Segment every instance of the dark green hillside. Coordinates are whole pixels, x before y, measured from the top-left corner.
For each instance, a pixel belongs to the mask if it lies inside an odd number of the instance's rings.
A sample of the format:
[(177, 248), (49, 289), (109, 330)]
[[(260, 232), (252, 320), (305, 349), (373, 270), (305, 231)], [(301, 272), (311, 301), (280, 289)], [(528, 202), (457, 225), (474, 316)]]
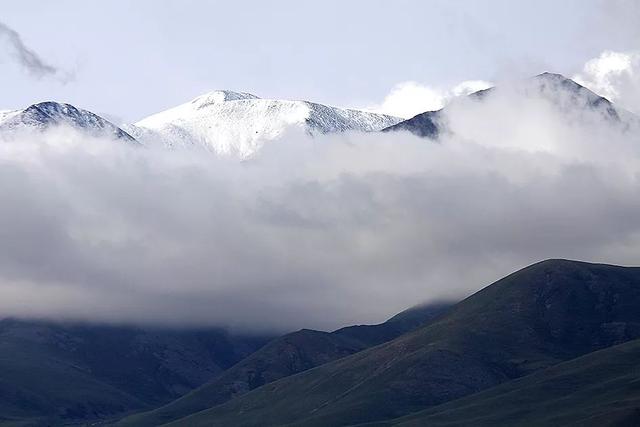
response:
[(461, 302), (439, 319), (418, 330), (381, 345), (261, 387), (231, 401), (177, 421), (171, 425), (207, 426), (238, 425), (278, 425), (290, 423), (305, 425), (347, 425), (394, 418), (472, 394), (593, 351), (640, 337), (640, 269), (562, 260), (550, 260), (527, 267), (495, 283)]
[(473, 395), (389, 422), (375, 423), (376, 427), (403, 426), (455, 426), (460, 425), (487, 426), (557, 426), (564, 425), (597, 426), (640, 426), (640, 339), (591, 353)]
[(309, 330), (303, 330), (279, 337), (205, 385), (182, 397), (166, 405), (151, 411), (133, 415), (121, 421), (119, 425), (144, 426), (156, 426), (222, 403), (258, 387), (276, 380), (343, 357), (394, 338), (405, 332), (413, 330), (445, 312), (452, 304), (443, 302), (411, 308), (378, 325), (362, 325), (343, 328), (331, 333)]
[(0, 322), (0, 421), (48, 419), (51, 424), (105, 418), (127, 411), (156, 406), (181, 395), (205, 382), (261, 346), (266, 338), (234, 337), (219, 329), (182, 331), (178, 330), (144, 330), (136, 328), (93, 325), (74, 325), (5, 319)]

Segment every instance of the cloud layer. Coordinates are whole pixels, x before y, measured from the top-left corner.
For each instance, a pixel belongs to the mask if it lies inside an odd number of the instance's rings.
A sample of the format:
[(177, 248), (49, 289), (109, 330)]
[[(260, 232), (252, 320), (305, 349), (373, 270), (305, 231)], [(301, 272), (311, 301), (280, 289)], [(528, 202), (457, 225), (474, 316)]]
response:
[(622, 127), (594, 111), (565, 108), (574, 98), (558, 99), (506, 90), (481, 102), (469, 100), (452, 104), (445, 119), (454, 133), (434, 142), (403, 133), (332, 135), (311, 139), (303, 134), (289, 134), (265, 147), (256, 158), (241, 162), (195, 150), (140, 149), (112, 141), (93, 140), (64, 128), (0, 143), (0, 312), (4, 315), (86, 319), (95, 321), (174, 324), (220, 324), (247, 329), (332, 328), (347, 324), (379, 321), (415, 303), (446, 297), (462, 297), (527, 264), (554, 256), (626, 264), (640, 264), (640, 197), (638, 128)]

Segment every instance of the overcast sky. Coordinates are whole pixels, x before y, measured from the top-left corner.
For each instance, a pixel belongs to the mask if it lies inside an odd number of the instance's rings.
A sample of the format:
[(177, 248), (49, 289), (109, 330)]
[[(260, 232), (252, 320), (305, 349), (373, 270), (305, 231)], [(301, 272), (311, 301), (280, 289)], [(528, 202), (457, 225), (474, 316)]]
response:
[(445, 89), (465, 80), (497, 81), (506, 76), (532, 75), (547, 70), (572, 75), (580, 71), (586, 62), (606, 50), (627, 51), (637, 48), (637, 1), (558, 0), (522, 1), (501, 0), (485, 1), (329, 1), (317, 2), (285, 1), (262, 2), (236, 1), (112, 1), (104, 2), (64, 1), (25, 1), (4, 3), (0, 20), (45, 66), (27, 73), (6, 48), (0, 50), (1, 100), (0, 109), (22, 108), (34, 102), (49, 99), (68, 102), (118, 120), (132, 121), (215, 89), (248, 91), (263, 97), (307, 99), (333, 105), (358, 107), (379, 104), (396, 85), (408, 82)]

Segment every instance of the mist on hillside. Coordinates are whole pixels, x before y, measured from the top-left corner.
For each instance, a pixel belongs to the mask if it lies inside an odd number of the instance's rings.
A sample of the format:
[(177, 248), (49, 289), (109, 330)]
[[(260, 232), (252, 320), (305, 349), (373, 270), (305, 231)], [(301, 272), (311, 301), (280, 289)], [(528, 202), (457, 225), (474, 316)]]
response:
[(637, 265), (640, 251), (640, 140), (636, 118), (630, 114), (619, 121), (584, 106), (571, 110), (563, 100), (528, 94), (525, 98), (509, 87), (486, 101), (468, 99), (452, 103), (443, 118), (448, 130), (436, 140), (421, 139), (408, 133), (349, 133), (311, 137), (303, 132), (290, 132), (269, 143), (250, 159), (219, 156), (203, 149), (140, 147), (118, 141), (91, 138), (70, 129), (56, 128), (43, 133), (21, 134), (0, 143), (0, 231), (0, 311), (12, 316), (180, 326), (191, 325), (221, 325), (244, 330), (316, 328), (329, 329), (352, 323), (379, 322), (409, 306), (443, 298), (462, 298), (514, 270), (539, 260), (554, 257)]

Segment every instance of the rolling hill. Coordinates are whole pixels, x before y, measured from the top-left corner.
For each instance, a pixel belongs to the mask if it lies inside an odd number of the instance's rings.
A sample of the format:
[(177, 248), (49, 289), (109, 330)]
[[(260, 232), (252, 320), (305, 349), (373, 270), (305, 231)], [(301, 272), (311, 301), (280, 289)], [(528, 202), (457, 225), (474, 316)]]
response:
[(133, 415), (121, 421), (118, 425), (127, 426), (153, 426), (160, 425), (225, 402), (260, 386), (346, 356), (397, 337), (403, 333), (413, 330), (445, 313), (453, 304), (443, 302), (414, 307), (405, 311), (378, 325), (362, 325), (346, 327), (330, 333), (304, 329), (275, 339), (211, 381), (188, 394), (166, 405), (148, 412)]
[(303, 425), (308, 426), (347, 425), (392, 419), (466, 396), (598, 350), (640, 337), (640, 269), (562, 260), (550, 260), (527, 267), (500, 280), (459, 303), (437, 320), (394, 340), (263, 386), (226, 403), (194, 414), (169, 424), (179, 426), (211, 426)]
[(367, 425), (371, 427), (409, 426), (435, 426), (470, 425), (487, 427), (499, 425), (520, 426), (564, 425), (597, 426), (636, 426), (640, 424), (640, 339), (587, 354), (476, 394), (395, 420)]
[(260, 347), (267, 341), (268, 337), (233, 336), (221, 329), (183, 330), (138, 328), (83, 324), (69, 324), (35, 321), (5, 319), (0, 322), (0, 419), (18, 421), (36, 425), (40, 422), (56, 425), (80, 420), (84, 421), (105, 418), (128, 411), (157, 406), (177, 397), (207, 381)]

